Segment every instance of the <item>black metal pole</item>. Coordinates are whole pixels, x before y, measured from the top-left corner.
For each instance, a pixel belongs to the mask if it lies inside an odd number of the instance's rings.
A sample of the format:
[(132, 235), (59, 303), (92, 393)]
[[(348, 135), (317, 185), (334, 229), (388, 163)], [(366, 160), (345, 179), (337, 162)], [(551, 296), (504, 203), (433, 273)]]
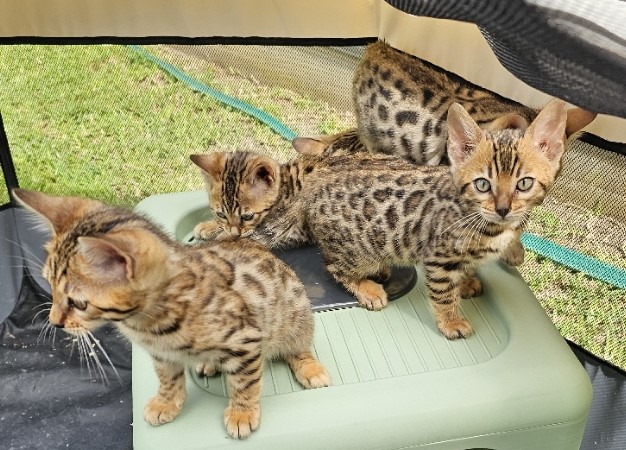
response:
[(6, 186), (12, 202), (13, 202), (13, 198), (11, 192), (13, 188), (19, 187), (17, 177), (10, 150), (8, 141), (3, 122), (1, 112), (0, 115), (0, 167), (1, 165)]

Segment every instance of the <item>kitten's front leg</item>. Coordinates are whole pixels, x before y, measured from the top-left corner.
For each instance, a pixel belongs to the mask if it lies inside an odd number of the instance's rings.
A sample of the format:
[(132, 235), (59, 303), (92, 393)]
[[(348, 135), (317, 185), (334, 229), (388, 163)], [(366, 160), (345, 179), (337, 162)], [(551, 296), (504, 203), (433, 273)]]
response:
[(220, 224), (215, 220), (211, 220), (207, 221), (201, 222), (194, 227), (193, 234), (194, 239), (203, 240), (214, 240), (218, 239), (224, 235), (224, 230)]
[(518, 237), (512, 241), (502, 254), (500, 259), (507, 264), (511, 266), (519, 266), (524, 262), (525, 252), (524, 248), (521, 242)]
[(286, 356), (286, 359), (296, 378), (304, 387), (308, 389), (329, 386), (331, 385), (330, 376), (325, 367), (314, 357), (310, 351), (306, 350), (298, 354)]
[(329, 251), (324, 250), (324, 257), (326, 264), (326, 269), (333, 277), (340, 284), (349, 292), (355, 296), (360, 305), (372, 311), (379, 311), (385, 307), (388, 303), (387, 294), (381, 284), (367, 278), (372, 273), (364, 273), (357, 267), (350, 264), (347, 259), (339, 259)]
[(389, 281), (392, 273), (390, 268), (386, 266), (383, 266), (378, 273), (374, 275), (369, 277), (372, 280), (383, 285)]
[(251, 433), (259, 427), (260, 423), (260, 406), (261, 384), (263, 365), (263, 358), (260, 352), (255, 355), (250, 356), (242, 361), (238, 368), (233, 372), (227, 372), (227, 378), (231, 393), (231, 398), (227, 407), (224, 413), (224, 422), (228, 433), (234, 438), (243, 439), (247, 438)]
[(474, 297), (481, 294), (482, 290), (482, 285), (480, 281), (477, 276), (476, 270), (472, 269), (466, 271), (459, 285), (459, 293), (462, 298), (469, 298)]
[(342, 271), (340, 263), (332, 262), (327, 262), (326, 267), (327, 271), (341, 284), (351, 293), (355, 296), (359, 304), (370, 310), (378, 311), (385, 307), (388, 303), (387, 295), (382, 285), (370, 279), (364, 277), (360, 278)]
[[(463, 317), (459, 310), (460, 304), (460, 298), (458, 285), (464, 274), (458, 270), (448, 270), (438, 262), (432, 262), (430, 265), (427, 260), (424, 264), (426, 275), (426, 283), (432, 303), (433, 312), (437, 326), (444, 336), (449, 339), (455, 339), (468, 337), (472, 332), (472, 328), (468, 321)], [(448, 266), (454, 266), (450, 262)]]
[(157, 394), (149, 400), (144, 409), (144, 419), (153, 426), (156, 426), (171, 422), (181, 411), (186, 397), (184, 367), (183, 365), (157, 359), (153, 357), (153, 362), (157, 376), (159, 380), (159, 388)]
[(353, 293), (360, 304), (369, 310), (377, 311), (383, 309), (388, 303), (387, 295), (382, 285), (370, 279), (361, 279), (343, 283), (347, 290)]

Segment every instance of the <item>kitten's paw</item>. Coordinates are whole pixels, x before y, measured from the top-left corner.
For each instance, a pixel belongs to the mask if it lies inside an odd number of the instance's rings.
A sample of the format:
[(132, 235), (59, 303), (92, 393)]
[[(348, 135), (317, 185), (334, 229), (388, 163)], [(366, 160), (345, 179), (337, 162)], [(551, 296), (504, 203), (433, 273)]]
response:
[(194, 239), (203, 240), (213, 240), (217, 238), (223, 231), (221, 226), (214, 220), (209, 221), (201, 222), (194, 227), (193, 234)]
[(367, 309), (377, 311), (383, 309), (388, 303), (387, 295), (382, 286), (382, 285), (371, 280), (365, 280), (358, 282), (354, 292), (358, 302)]
[(507, 264), (511, 266), (517, 266), (521, 265), (524, 261), (525, 255), (525, 251), (523, 246), (519, 240), (514, 240), (507, 248), (502, 255), (500, 259)]
[(214, 376), (217, 372), (216, 368), (213, 364), (207, 363), (204, 364), (200, 364), (196, 365), (195, 370), (196, 374), (200, 377), (210, 377)]
[(453, 340), (461, 338), (465, 338), (471, 335), (473, 331), (471, 326), (467, 320), (463, 319), (458, 319), (445, 322), (440, 322), (437, 324), (439, 329), (444, 336), (449, 339)]
[(459, 293), (462, 298), (469, 298), (474, 297), (481, 294), (482, 290), (482, 286), (480, 280), (476, 277), (470, 277), (468, 278), (464, 278), (461, 282), (459, 289)]
[(230, 436), (239, 439), (246, 439), (251, 433), (259, 427), (260, 423), (260, 406), (258, 405), (246, 410), (236, 409), (229, 403), (229, 404), (224, 413), (224, 423), (227, 431)]
[(156, 396), (151, 398), (144, 409), (144, 420), (153, 426), (157, 426), (168, 423), (175, 419), (179, 414), (182, 409), (182, 404), (179, 405), (174, 402), (169, 401), (169, 402), (164, 401), (161, 397)]
[(306, 353), (288, 358), (288, 362), (296, 378), (300, 384), (307, 389), (325, 387), (331, 384), (330, 376), (324, 366), (318, 361), (308, 352)]

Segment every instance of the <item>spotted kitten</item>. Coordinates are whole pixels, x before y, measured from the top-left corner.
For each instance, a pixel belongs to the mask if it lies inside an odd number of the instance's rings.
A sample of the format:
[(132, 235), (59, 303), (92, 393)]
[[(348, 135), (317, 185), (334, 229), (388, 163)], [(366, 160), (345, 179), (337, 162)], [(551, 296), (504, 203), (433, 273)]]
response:
[[(244, 236), (268, 245), (271, 232), (268, 228), (281, 216), (302, 187), (303, 183), (313, 169), (315, 159), (306, 157), (293, 159), (286, 163), (281, 164), (269, 157), (251, 152), (240, 151), (231, 153), (219, 152), (208, 154), (196, 154), (189, 157), (200, 169), (209, 195), (209, 205), (216, 219), (198, 223), (193, 232), (195, 239), (208, 240)], [(303, 223), (293, 223), (281, 243), (282, 247), (290, 247), (310, 242), (310, 237)]]
[[(353, 96), (358, 127), (358, 133), (368, 151), (399, 155), (419, 164), (435, 165), (446, 162), (446, 151), (445, 146), (447, 137), (446, 118), (449, 107), (455, 102), (461, 104), (482, 130), (491, 131), (509, 128), (525, 130), (540, 112), (498, 95), (424, 60), (397, 50), (380, 41), (368, 46), (355, 74), (353, 85)], [(573, 108), (568, 111), (566, 130), (568, 136), (580, 130), (594, 119), (595, 115), (579, 108)]]
[[(326, 164), (333, 163), (326, 158), (352, 154), (356, 152), (368, 152), (359, 137), (356, 129), (352, 129), (332, 135), (325, 135), (313, 137), (299, 137), (293, 140), (294, 149), (299, 153), (308, 157), (317, 157), (322, 160), (314, 163), (320, 167)], [(524, 248), (519, 238), (511, 241), (506, 250), (501, 254), (500, 259), (507, 264), (513, 266), (521, 265), (524, 262), (525, 252)], [(365, 159), (371, 159), (376, 155), (375, 158), (387, 165), (401, 166), (395, 157), (390, 156), (386, 157), (379, 153), (368, 157), (362, 154), (359, 158), (360, 163), (363, 164)]]
[(330, 385), (329, 374), (311, 353), (313, 323), (309, 301), (302, 285), (293, 272), (264, 247), (250, 240), (214, 242), (198, 246), (184, 246), (173, 241), (144, 217), (122, 209), (108, 206), (93, 200), (71, 197), (56, 197), (16, 188), (12, 193), (19, 202), (43, 218), (51, 228), (54, 236), (46, 246), (48, 254), (43, 273), (52, 287), (52, 305), (49, 322), (80, 338), (104, 323), (111, 322), (130, 340), (144, 348), (152, 357), (159, 383), (158, 393), (145, 405), (144, 418), (151, 426), (171, 422), (181, 411), (185, 398), (185, 366), (199, 366), (207, 376), (219, 371), (225, 372), (230, 388), (231, 398), (224, 414), (226, 431), (235, 438), (246, 438), (259, 426), (261, 383), (264, 358), (279, 356), (285, 358), (300, 383), (307, 389)]
[(368, 278), (375, 274), (384, 273), (390, 266), (422, 263), (437, 325), (442, 333), (450, 339), (469, 336), (473, 329), (459, 312), (460, 297), (475, 296), (482, 288), (475, 274), (476, 268), (491, 260), (499, 258), (519, 235), (531, 209), (542, 202), (560, 170), (565, 139), (566, 109), (564, 101), (552, 100), (525, 131), (511, 129), (489, 132), (482, 131), (461, 105), (453, 104), (447, 114), (449, 167), (386, 164), (384, 158), (373, 160), (371, 155), (358, 152), (325, 157), (325, 163), (317, 166), (288, 211), (275, 226), (276, 239), (295, 220), (304, 220), (314, 240), (323, 251), (327, 270), (368, 309), (379, 310), (387, 304), (387, 297), (381, 285)]

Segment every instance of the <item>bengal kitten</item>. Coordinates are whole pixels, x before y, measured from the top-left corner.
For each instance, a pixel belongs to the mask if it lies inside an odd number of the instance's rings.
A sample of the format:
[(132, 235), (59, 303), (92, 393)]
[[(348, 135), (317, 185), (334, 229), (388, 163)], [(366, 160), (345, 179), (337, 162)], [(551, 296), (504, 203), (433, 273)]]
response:
[(311, 353), (313, 322), (310, 304), (303, 286), (292, 270), (270, 253), (264, 246), (249, 240), (211, 242), (200, 246), (185, 246), (172, 240), (143, 216), (92, 200), (73, 197), (56, 197), (17, 188), (12, 192), (18, 201), (45, 220), (54, 233), (46, 247), (48, 255), (43, 272), (52, 289), (52, 305), (49, 318), (51, 324), (74, 336), (83, 337), (102, 324), (112, 322), (128, 339), (144, 348), (151, 355), (160, 384), (157, 394), (145, 405), (144, 418), (151, 426), (171, 422), (181, 411), (185, 398), (185, 366), (200, 366), (206, 376), (222, 370), (230, 385), (231, 398), (224, 414), (225, 428), (233, 438), (246, 438), (259, 426), (261, 385), (264, 358), (279, 356), (285, 358), (298, 381), (306, 388), (329, 386), (330, 380), (327, 371)]
[[(353, 83), (353, 95), (359, 135), (368, 151), (399, 155), (419, 164), (435, 165), (446, 162), (446, 141), (447, 137), (446, 118), (450, 106), (455, 102), (461, 104), (480, 128), (487, 132), (509, 128), (525, 130), (536, 117), (539, 111), (506, 98), (472, 83), (431, 63), (393, 48), (380, 41), (368, 46), (357, 68)], [(595, 118), (594, 114), (578, 108), (568, 110), (566, 132), (568, 136), (580, 130)]]
[(450, 339), (469, 336), (473, 329), (459, 311), (460, 298), (476, 295), (481, 289), (480, 281), (475, 276), (475, 269), (488, 261), (499, 258), (519, 235), (532, 208), (541, 203), (560, 171), (565, 142), (566, 108), (564, 102), (555, 99), (548, 104), (526, 130), (509, 129), (492, 132), (483, 132), (461, 105), (453, 103), (447, 116), (449, 167), (386, 164), (384, 155), (374, 161), (371, 155), (357, 152), (325, 157), (325, 163), (316, 167), (289, 209), (274, 226), (275, 240), (280, 241), (283, 232), (294, 221), (304, 220), (314, 240), (323, 251), (327, 270), (368, 309), (379, 310), (387, 304), (387, 297), (381, 285), (367, 278), (384, 272), (391, 266), (422, 263), (437, 325), (441, 332)]
[[(199, 223), (194, 229), (193, 234), (196, 239), (210, 240), (234, 237), (250, 237), (269, 246), (272, 226), (289, 206), (293, 198), (302, 189), (302, 184), (311, 172), (317, 158), (306, 157), (293, 159), (282, 165), (270, 157), (250, 152), (240, 152), (229, 153), (219, 152), (208, 154), (194, 154), (189, 157), (200, 168), (209, 197), (209, 206), (216, 218)], [(281, 243), (281, 247), (291, 247), (310, 242), (310, 236), (303, 223), (294, 222), (285, 238)]]
[[(294, 149), (299, 153), (308, 157), (310, 162), (314, 160), (310, 157), (317, 157), (328, 163), (333, 163), (325, 160), (330, 157), (334, 157), (342, 155), (349, 155), (356, 152), (368, 152), (359, 136), (356, 129), (351, 129), (346, 131), (332, 135), (325, 135), (313, 137), (300, 137), (296, 138), (292, 141)], [(507, 249), (501, 254), (500, 259), (507, 264), (511, 266), (519, 266), (524, 262), (525, 254), (525, 250), (519, 238), (511, 241)], [(377, 155), (380, 161), (388, 165), (402, 166), (393, 156), (384, 157), (380, 154), (371, 154), (371, 156)], [(364, 163), (363, 159), (369, 159), (364, 154), (359, 157), (360, 164)], [(314, 163), (320, 167), (325, 163), (318, 161)]]

